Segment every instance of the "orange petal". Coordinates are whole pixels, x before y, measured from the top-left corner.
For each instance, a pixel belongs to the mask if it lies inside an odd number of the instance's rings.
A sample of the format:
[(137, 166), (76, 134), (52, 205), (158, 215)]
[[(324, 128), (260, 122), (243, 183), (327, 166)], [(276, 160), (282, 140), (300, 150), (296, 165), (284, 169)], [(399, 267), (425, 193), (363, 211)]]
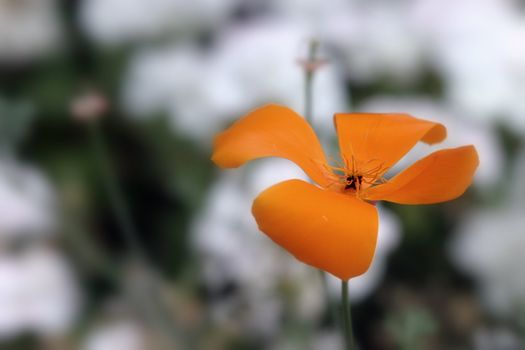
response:
[(261, 231), (268, 235), (271, 239), (294, 255), (300, 261), (328, 272), (344, 280), (360, 275), (367, 271), (375, 251), (378, 227), (378, 217), (376, 208), (372, 205), (360, 200), (353, 196), (322, 189), (301, 180), (289, 180), (273, 186), (262, 192), (253, 203), (252, 211)]
[(418, 161), (384, 184), (369, 188), (361, 197), (370, 200), (384, 200), (404, 204), (426, 204), (442, 202), (454, 199), (463, 194), (472, 181), (473, 176), (479, 163), (477, 151), (473, 146), (465, 146), (457, 148), (437, 151)]
[(325, 166), (327, 162), (319, 141), (313, 130), (305, 120), (289, 108), (276, 105), (268, 105), (253, 111), (236, 122), (228, 129), (216, 137), (212, 159), (219, 166), (225, 168), (234, 168), (254, 159), (264, 157), (281, 157), (289, 159), (298, 165), (315, 181), (323, 187), (328, 186), (330, 181)]
[(385, 114), (363, 113), (354, 113), (350, 114), (336, 114), (335, 123), (339, 139), (341, 153), (351, 167), (353, 161), (358, 166), (360, 171), (364, 172), (380, 168), (378, 175), (382, 174), (400, 159), (420, 140), (429, 144), (441, 142), (446, 136), (446, 128), (441, 124), (419, 119), (406, 114)]

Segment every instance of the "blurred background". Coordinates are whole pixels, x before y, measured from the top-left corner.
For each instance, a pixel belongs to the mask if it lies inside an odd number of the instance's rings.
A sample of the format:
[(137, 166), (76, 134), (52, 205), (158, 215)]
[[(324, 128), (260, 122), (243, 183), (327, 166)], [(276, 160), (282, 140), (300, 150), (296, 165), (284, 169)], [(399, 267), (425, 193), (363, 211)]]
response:
[(339, 281), (295, 260), (258, 231), (250, 212), (251, 201), (262, 189), (283, 179), (305, 177), (295, 165), (283, 160), (261, 160), (237, 170), (221, 171), (210, 162), (213, 135), (250, 110), (269, 101), (287, 105), (301, 113), (304, 109), (304, 61), (310, 40), (320, 42), (320, 60), (326, 63), (315, 71), (313, 124), (330, 154), (337, 152), (332, 113), (348, 111), (403, 112), (446, 124), (450, 134), (445, 144), (434, 146), (419, 145), (400, 162), (398, 170), (436, 149), (474, 143), (482, 160), (472, 187), (460, 199), (440, 205), (408, 206), (380, 203), (380, 231), (377, 252), (368, 274), (349, 282), (355, 330), (361, 349), (525, 349), (525, 97), (525, 1), (513, 0), (135, 0), (0, 0), (0, 349), (144, 350), (149, 349), (286, 349), (339, 350), (342, 346), (339, 330)]

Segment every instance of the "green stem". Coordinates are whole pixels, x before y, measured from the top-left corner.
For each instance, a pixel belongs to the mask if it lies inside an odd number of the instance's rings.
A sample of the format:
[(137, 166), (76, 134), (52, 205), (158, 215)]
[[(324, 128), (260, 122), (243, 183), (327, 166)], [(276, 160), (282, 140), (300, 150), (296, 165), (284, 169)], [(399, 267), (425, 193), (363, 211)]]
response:
[[(304, 98), (304, 115), (306, 120), (311, 126), (313, 129), (313, 85), (315, 69), (311, 69), (318, 59), (317, 55), (318, 55), (319, 42), (313, 39), (309, 43), (307, 60), (304, 63), (305, 75)], [(326, 274), (323, 270), (319, 270), (319, 276), (321, 280), (326, 304), (330, 311), (331, 316), (336, 323), (337, 318), (337, 312), (336, 307), (332, 302), (326, 279)]]
[(311, 65), (315, 64), (317, 57), (316, 58), (319, 44), (316, 40), (311, 40), (309, 44), (307, 60), (305, 66), (305, 100), (304, 115), (306, 120), (312, 125), (313, 119), (312, 115), (313, 111), (313, 87), (314, 69), (310, 69), (312, 68), (307, 65)]
[(99, 126), (96, 122), (90, 124), (91, 130), (91, 137), (95, 153), (101, 173), (111, 204), (112, 209), (126, 244), (134, 256), (141, 261), (146, 261), (146, 256), (141, 247), (138, 237), (138, 233), (134, 225), (128, 208), (122, 194), (123, 192), (116, 178), (114, 170), (108, 157), (108, 153), (106, 144)]
[(145, 252), (142, 248), (138, 238), (139, 236), (123, 196), (123, 192), (109, 158), (108, 151), (102, 131), (96, 121), (90, 124), (91, 138), (95, 156), (108, 194), (112, 209), (125, 242), (132, 256), (135, 260), (144, 270), (147, 279), (143, 290), (137, 292), (141, 300), (141, 305), (139, 305), (147, 318), (160, 329), (164, 331), (166, 338), (172, 345), (177, 343), (176, 334), (176, 329), (173, 327), (171, 318), (162, 304), (161, 288), (157, 279), (152, 272)]
[(342, 306), (343, 326), (343, 330), (346, 347), (344, 348), (347, 350), (353, 350), (355, 349), (353, 332), (351, 314), (351, 308), (349, 300), (349, 294), (348, 281), (342, 281), (341, 295), (342, 299)]

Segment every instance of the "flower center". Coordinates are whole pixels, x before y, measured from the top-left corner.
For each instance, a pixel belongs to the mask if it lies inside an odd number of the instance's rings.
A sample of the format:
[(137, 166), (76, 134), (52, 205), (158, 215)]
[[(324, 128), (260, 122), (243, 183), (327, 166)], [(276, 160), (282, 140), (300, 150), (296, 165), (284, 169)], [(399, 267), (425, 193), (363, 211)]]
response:
[(376, 160), (371, 160), (362, 164), (359, 163), (354, 159), (349, 160), (342, 157), (344, 162), (336, 162), (336, 166), (327, 166), (330, 169), (331, 175), (334, 180), (332, 188), (336, 190), (359, 196), (360, 192), (365, 189), (385, 181), (382, 175), (386, 170), (383, 165), (383, 163)]
[(345, 180), (346, 182), (344, 189), (346, 190), (350, 190), (351, 189), (356, 190), (360, 188), (363, 182), (363, 176), (361, 175), (348, 175)]

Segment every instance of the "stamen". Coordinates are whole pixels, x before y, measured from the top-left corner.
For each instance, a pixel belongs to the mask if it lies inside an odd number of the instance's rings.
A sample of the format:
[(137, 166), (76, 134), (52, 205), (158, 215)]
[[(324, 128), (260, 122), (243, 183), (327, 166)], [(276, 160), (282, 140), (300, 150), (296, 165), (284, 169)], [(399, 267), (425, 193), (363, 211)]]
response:
[[(388, 170), (380, 159), (372, 159), (360, 164), (354, 156), (348, 158), (341, 154), (341, 160), (337, 160), (332, 157), (328, 158), (330, 163), (334, 164), (334, 165), (323, 163), (322, 168), (326, 173), (326, 177), (330, 180), (327, 187), (329, 188), (340, 189), (344, 191), (351, 190), (358, 195), (361, 191), (373, 186), (384, 183), (387, 181), (382, 175)], [(377, 162), (377, 165), (370, 167), (373, 162)]]

